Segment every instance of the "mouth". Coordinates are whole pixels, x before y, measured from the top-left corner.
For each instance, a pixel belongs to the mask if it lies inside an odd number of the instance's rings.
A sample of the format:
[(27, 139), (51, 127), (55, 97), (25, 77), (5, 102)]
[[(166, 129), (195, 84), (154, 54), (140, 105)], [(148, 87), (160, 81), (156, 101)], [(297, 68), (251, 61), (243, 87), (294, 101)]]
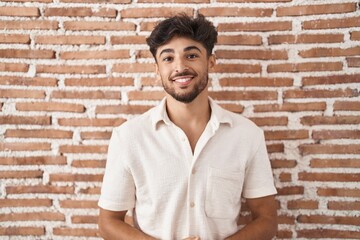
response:
[(186, 85), (190, 84), (192, 80), (195, 76), (191, 75), (184, 75), (186, 76), (181, 76), (175, 77), (171, 79), (172, 81), (183, 86)]

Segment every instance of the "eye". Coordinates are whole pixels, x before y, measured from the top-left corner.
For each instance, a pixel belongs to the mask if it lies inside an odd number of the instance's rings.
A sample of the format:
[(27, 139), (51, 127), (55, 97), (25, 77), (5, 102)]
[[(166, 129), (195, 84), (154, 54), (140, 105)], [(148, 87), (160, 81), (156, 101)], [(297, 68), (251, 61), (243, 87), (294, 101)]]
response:
[(198, 57), (198, 55), (196, 54), (191, 54), (187, 55), (187, 58), (190, 59), (194, 59)]
[(162, 61), (165, 62), (171, 62), (173, 59), (173, 57), (169, 56), (167, 56), (163, 58)]

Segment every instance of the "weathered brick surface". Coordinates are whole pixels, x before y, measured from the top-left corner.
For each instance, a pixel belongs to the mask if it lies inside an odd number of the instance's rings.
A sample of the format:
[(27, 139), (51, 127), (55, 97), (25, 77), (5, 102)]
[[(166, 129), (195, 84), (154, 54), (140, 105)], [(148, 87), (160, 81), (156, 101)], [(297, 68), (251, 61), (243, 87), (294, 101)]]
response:
[[(203, 14), (212, 20), (219, 31), (218, 42), (214, 52), (217, 57), (217, 65), (210, 73), (210, 95), (223, 107), (237, 114), (243, 114), (263, 129), (278, 192), (279, 228), (276, 239), (360, 239), (358, 217), (360, 192), (358, 185), (360, 178), (360, 98), (359, 94), (360, 74), (360, 21), (359, 4), (357, 0), (312, 1), (308, 0), (136, 0), (2, 0), (0, 6), (0, 233), (0, 239), (98, 239), (97, 220), (98, 210), (96, 205), (106, 162), (106, 154), (112, 128), (148, 110), (164, 97), (161, 82), (154, 74), (154, 61), (146, 43), (146, 38), (158, 21), (179, 11), (191, 15)], [(249, 223), (250, 215), (244, 214), (239, 220), (240, 224)], [(241, 213), (247, 213), (249, 209), (245, 203)]]

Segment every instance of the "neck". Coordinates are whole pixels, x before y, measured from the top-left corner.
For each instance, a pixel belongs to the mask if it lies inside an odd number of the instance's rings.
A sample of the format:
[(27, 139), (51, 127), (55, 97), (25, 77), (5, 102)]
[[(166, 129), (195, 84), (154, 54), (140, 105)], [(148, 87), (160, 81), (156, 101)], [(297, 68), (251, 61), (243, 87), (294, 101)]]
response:
[(187, 129), (192, 125), (206, 125), (210, 118), (210, 114), (211, 112), (209, 102), (208, 95), (206, 90), (203, 90), (191, 103), (183, 103), (178, 101), (171, 97), (172, 96), (167, 95), (167, 101), (166, 106), (168, 115), (170, 119), (174, 124), (183, 129)]

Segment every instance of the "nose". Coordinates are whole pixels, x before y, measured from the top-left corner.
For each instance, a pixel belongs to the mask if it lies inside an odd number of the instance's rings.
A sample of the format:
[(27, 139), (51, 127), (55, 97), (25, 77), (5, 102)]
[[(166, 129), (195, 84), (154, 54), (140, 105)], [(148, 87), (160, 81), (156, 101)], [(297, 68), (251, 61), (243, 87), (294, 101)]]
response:
[(184, 71), (190, 69), (186, 66), (186, 62), (185, 64), (184, 60), (180, 59), (178, 59), (175, 64), (176, 64), (175, 67), (175, 72), (179, 73), (184, 72)]

